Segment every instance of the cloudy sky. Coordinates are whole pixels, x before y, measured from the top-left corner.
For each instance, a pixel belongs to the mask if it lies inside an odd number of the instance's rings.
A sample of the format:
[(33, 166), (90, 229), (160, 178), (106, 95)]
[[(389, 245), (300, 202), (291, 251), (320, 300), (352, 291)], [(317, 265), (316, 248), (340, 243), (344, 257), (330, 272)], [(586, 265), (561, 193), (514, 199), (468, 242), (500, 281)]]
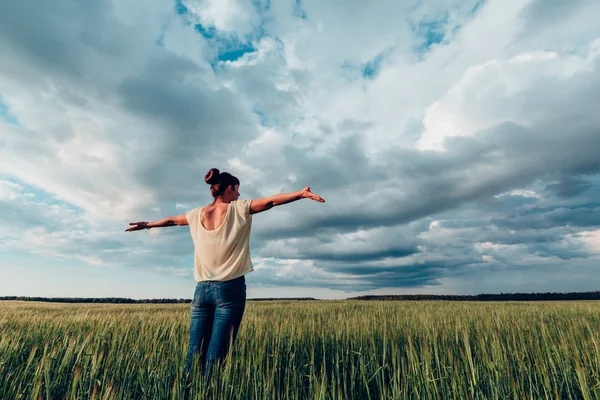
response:
[(124, 234), (129, 222), (175, 215), (212, 201), (203, 176), (212, 166), (240, 177), (242, 198), (255, 198), (309, 187), (328, 201), (324, 204), (303, 200), (254, 216), (251, 250), (255, 271), (247, 276), (248, 297), (297, 296), (332, 298), (389, 293), (480, 293), (600, 290), (600, 4), (597, 0), (377, 1), (162, 0), (94, 1), (57, 0), (0, 2), (0, 295), (156, 298), (192, 298), (193, 245), (186, 226)]

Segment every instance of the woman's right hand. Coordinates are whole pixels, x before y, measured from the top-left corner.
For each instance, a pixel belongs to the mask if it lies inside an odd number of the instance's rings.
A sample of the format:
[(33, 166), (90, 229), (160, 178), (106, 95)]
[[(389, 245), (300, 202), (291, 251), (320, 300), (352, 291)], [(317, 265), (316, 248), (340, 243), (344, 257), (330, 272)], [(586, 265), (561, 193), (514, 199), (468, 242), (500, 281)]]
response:
[(300, 193), (302, 198), (306, 198), (317, 201), (323, 203), (326, 201), (318, 195), (310, 191), (310, 187), (305, 187)]
[(148, 229), (147, 226), (148, 222), (142, 221), (140, 222), (133, 222), (129, 224), (131, 227), (124, 232), (129, 232), (141, 230)]

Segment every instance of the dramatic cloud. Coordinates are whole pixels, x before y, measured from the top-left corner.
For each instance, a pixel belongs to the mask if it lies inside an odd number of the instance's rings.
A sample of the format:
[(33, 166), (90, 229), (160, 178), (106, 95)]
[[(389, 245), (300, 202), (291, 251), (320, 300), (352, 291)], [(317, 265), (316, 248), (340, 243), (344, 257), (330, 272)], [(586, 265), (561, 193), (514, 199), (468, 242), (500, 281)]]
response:
[(598, 289), (600, 279), (589, 276), (600, 257), (600, 114), (600, 42), (600, 2), (589, 0), (570, 2), (513, 0), (412, 2), (222, 1), (187, 0), (122, 3), (106, 0), (86, 3), (58, 0), (51, 3), (35, 2), (0, 4), (0, 252), (7, 257), (25, 251), (40, 258), (76, 261), (84, 268), (146, 269), (191, 280), (192, 244), (186, 228), (171, 228), (131, 234), (122, 233), (129, 221), (158, 219), (211, 201), (203, 176), (213, 166), (240, 177), (242, 198), (261, 197), (309, 186), (328, 201), (324, 204), (302, 201), (255, 216), (251, 245), (256, 271), (247, 277), (256, 288), (303, 287), (308, 291), (326, 288), (342, 293), (419, 292), (461, 293)]

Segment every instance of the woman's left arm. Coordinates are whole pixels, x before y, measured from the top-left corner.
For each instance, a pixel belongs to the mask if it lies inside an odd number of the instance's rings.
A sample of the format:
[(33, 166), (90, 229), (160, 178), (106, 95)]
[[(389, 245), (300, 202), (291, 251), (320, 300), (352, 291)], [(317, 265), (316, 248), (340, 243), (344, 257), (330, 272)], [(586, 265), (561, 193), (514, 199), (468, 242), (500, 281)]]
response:
[(177, 216), (173, 216), (161, 219), (156, 221), (150, 222), (143, 221), (130, 223), (131, 227), (125, 231), (127, 232), (136, 231), (141, 230), (160, 227), (176, 226), (183, 226), (188, 225), (188, 221), (185, 213)]

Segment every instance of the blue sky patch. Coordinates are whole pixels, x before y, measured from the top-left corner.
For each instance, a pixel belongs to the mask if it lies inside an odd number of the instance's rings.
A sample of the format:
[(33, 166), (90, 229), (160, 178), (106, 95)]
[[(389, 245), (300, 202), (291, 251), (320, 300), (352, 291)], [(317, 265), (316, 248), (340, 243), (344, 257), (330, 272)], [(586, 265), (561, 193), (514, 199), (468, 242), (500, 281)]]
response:
[(383, 57), (382, 53), (373, 59), (369, 61), (362, 66), (362, 76), (368, 79), (372, 79), (376, 76), (379, 71)]
[(418, 43), (416, 47), (417, 52), (427, 52), (430, 48), (432, 46), (443, 41), (445, 35), (448, 22), (448, 17), (447, 15), (440, 19), (432, 21), (422, 21), (412, 27), (418, 39)]
[(301, 0), (296, 0), (294, 5), (293, 14), (293, 15), (297, 17), (305, 20), (307, 19), (307, 15), (306, 11), (303, 6)]
[[(207, 40), (213, 50), (213, 55), (212, 60), (208, 60), (214, 71), (221, 71), (224, 67), (219, 63), (234, 62), (246, 54), (257, 51), (253, 44), (266, 35), (264, 28), (264, 20), (249, 34), (239, 37), (228, 32), (220, 31), (213, 26), (197, 22), (197, 20), (193, 22), (193, 30)], [(252, 0), (253, 5), (261, 16), (261, 20), (269, 10), (271, 6), (270, 0)], [(182, 0), (175, 0), (175, 6), (176, 12), (183, 17), (188, 25), (192, 21), (184, 16), (190, 12)], [(161, 44), (161, 37), (156, 43)], [(301, 4), (297, 1), (297, 5)]]
[(18, 119), (12, 114), (11, 113), (7, 105), (5, 104), (0, 100), (0, 121), (2, 121), (8, 123), (8, 124), (17, 126), (20, 125)]
[(347, 60), (343, 62), (341, 66), (343, 74), (350, 80), (359, 79), (360, 77), (371, 80), (375, 78), (380, 71), (382, 62), (385, 56), (383, 52), (365, 63), (359, 63)]
[(263, 27), (261, 25), (251, 33), (240, 40), (236, 37), (229, 34), (218, 31), (214, 26), (207, 26), (196, 22), (194, 29), (197, 33), (205, 38), (213, 49), (215, 55), (212, 61), (209, 61), (214, 71), (220, 70), (219, 62), (235, 61), (244, 56), (245, 54), (257, 51), (253, 43), (261, 39), (265, 34)]
[(229, 61), (233, 62), (242, 57), (244, 55), (256, 51), (256, 49), (251, 45), (241, 45), (240, 47), (229, 50), (224, 51), (219, 53), (217, 57), (218, 60), (224, 62)]
[(184, 5), (182, 0), (175, 0), (175, 7), (177, 14), (182, 15), (186, 14), (188, 11), (187, 7)]
[(204, 37), (208, 39), (210, 39), (214, 38), (216, 33), (214, 27), (210, 27), (206, 28), (201, 24), (199, 23), (194, 25), (194, 27), (195, 31), (202, 35)]
[(252, 0), (252, 3), (258, 12), (261, 14), (268, 12), (270, 9), (271, 4), (270, 0)]
[[(447, 12), (434, 19), (421, 21), (412, 25), (412, 29), (418, 39), (418, 43), (415, 49), (416, 53), (426, 53), (434, 45), (442, 42), (446, 37), (448, 32), (455, 33), (463, 26), (457, 23), (454, 27), (450, 22), (449, 15)], [(479, 11), (485, 2), (485, 0), (478, 0), (467, 14), (462, 16), (463, 18), (470, 19)]]
[(260, 117), (260, 121), (261, 125), (265, 126), (267, 119), (267, 117), (265, 113), (261, 111), (256, 107), (253, 108), (253, 113), (254, 113)]
[(54, 195), (39, 188), (35, 186), (30, 185), (22, 181), (12, 178), (5, 176), (0, 175), (0, 180), (5, 180), (23, 187), (22, 194), (32, 199), (39, 203), (42, 203), (48, 205), (59, 205), (67, 209), (74, 211), (78, 214), (83, 213), (83, 209), (63, 201), (59, 199)]
[(485, 0), (479, 0), (471, 10), (471, 14), (475, 14), (481, 7), (485, 2)]
[(217, 33), (213, 38), (208, 39), (211, 44), (216, 50), (216, 56), (214, 60), (211, 64), (215, 70), (218, 69), (217, 63), (221, 62), (225, 62), (229, 61), (232, 62), (237, 60), (246, 54), (257, 51), (253, 44), (255, 40), (259, 40), (264, 35), (264, 31), (261, 29), (257, 29), (252, 34), (245, 37), (243, 41), (231, 36), (220, 35)]
[(164, 37), (165, 33), (164, 29), (161, 33), (161, 34), (157, 40), (156, 39), (156, 44), (160, 46), (164, 46)]

